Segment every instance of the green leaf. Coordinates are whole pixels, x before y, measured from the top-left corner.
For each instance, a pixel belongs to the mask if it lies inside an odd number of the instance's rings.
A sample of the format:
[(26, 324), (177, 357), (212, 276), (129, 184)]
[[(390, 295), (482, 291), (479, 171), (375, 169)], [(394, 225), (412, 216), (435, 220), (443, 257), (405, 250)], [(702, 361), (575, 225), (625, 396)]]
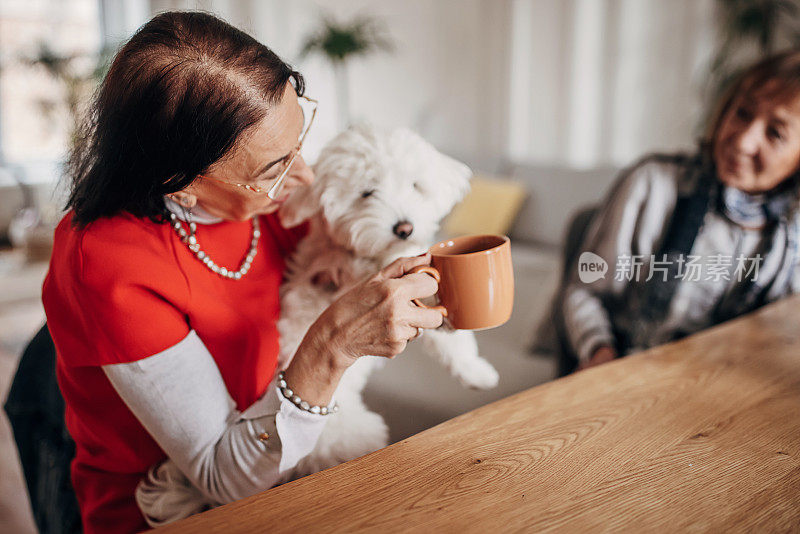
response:
[(380, 50), (392, 50), (392, 44), (379, 23), (374, 19), (366, 17), (358, 17), (348, 22), (338, 22), (331, 17), (327, 16), (322, 19), (321, 27), (306, 38), (301, 48), (300, 57), (304, 57), (313, 53), (319, 53), (335, 64), (343, 63), (353, 56), (364, 55)]

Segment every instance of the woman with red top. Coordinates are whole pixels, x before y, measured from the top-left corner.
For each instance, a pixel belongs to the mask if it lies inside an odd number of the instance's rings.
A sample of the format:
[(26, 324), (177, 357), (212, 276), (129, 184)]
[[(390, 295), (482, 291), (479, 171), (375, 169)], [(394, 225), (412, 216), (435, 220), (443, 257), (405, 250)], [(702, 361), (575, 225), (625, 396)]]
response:
[[(344, 370), (362, 355), (396, 356), (423, 329), (441, 325), (440, 313), (414, 306), (410, 300), (435, 294), (437, 284), (426, 274), (404, 275), (413, 267), (430, 262), (427, 256), (400, 259), (347, 293), (327, 309), (306, 335), (282, 378), (277, 378), (279, 288), (285, 259), (303, 233), (283, 229), (277, 214), (289, 191), (312, 181), (314, 175), (298, 153), (315, 112), (315, 102), (304, 97), (303, 79), (264, 45), (207, 13), (163, 13), (146, 24), (120, 49), (96, 97), (84, 136), (70, 159), (72, 186), (68, 213), (56, 230), (54, 250), (42, 297), (57, 353), (57, 374), (65, 402), (67, 427), (77, 446), (71, 474), (86, 532), (134, 532), (200, 511), (186, 507), (179, 490), (199, 492), (207, 501), (226, 503), (272, 487), (313, 447), (325, 421), (336, 410), (332, 395)], [(174, 479), (160, 467), (168, 457), (193, 486), (168, 493), (149, 491)], [(295, 404), (279, 393), (287, 389), (306, 402)]]

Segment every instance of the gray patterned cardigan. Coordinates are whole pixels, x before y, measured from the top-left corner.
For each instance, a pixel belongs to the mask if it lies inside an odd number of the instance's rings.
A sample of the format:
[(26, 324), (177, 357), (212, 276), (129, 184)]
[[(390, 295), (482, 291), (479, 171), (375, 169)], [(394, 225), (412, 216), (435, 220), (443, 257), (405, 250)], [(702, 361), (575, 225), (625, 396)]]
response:
[[(592, 252), (608, 263), (606, 276), (590, 283), (582, 282), (577, 266), (566, 277), (555, 307), (564, 327), (568, 344), (581, 361), (587, 361), (598, 347), (605, 344), (615, 347), (623, 354), (661, 344), (698, 331), (800, 290), (797, 238), (800, 227), (800, 213), (795, 202), (780, 218), (758, 229), (746, 228), (735, 223), (722, 210), (712, 206), (707, 210), (690, 252), (700, 266), (691, 273), (685, 267), (667, 308), (657, 322), (647, 318), (646, 278), (662, 276), (660, 248), (679, 196), (690, 195), (698, 186), (702, 163), (700, 157), (648, 156), (621, 174), (591, 225), (579, 252)], [(638, 281), (634, 271), (639, 268)]]

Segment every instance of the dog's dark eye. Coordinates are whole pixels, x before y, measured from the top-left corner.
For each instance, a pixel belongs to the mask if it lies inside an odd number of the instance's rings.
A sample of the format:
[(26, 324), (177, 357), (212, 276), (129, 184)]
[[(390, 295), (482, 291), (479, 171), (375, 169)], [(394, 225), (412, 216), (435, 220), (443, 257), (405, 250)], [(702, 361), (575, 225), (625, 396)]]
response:
[(374, 190), (366, 190), (362, 192), (361, 195), (362, 198), (366, 198), (370, 196), (374, 193)]
[(421, 185), (420, 187), (419, 183), (415, 182), (413, 185), (413, 186), (416, 190), (421, 192), (422, 190)]

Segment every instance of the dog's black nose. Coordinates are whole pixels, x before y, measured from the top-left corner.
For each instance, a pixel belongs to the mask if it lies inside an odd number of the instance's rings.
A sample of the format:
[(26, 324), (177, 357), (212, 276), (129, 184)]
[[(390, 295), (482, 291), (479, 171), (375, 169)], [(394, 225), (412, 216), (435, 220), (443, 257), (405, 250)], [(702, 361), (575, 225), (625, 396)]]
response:
[(403, 220), (395, 224), (393, 228), (393, 233), (401, 239), (406, 239), (412, 234), (413, 230), (413, 225), (409, 221)]

